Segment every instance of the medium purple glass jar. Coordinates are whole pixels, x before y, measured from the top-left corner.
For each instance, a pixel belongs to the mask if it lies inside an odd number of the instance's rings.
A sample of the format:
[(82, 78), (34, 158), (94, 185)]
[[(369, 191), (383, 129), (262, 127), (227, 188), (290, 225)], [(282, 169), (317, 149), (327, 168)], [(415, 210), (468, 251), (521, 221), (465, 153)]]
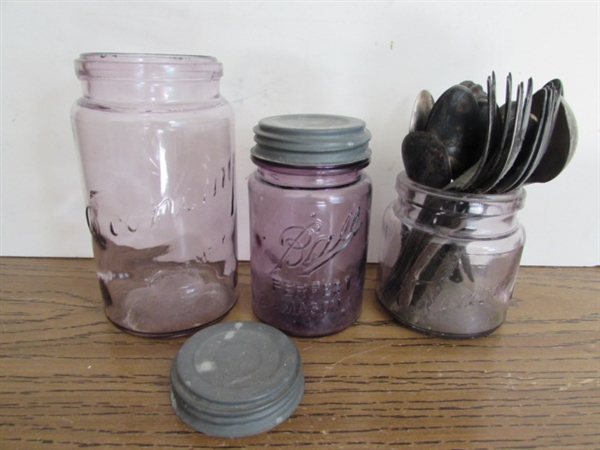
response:
[(377, 295), (384, 307), (403, 325), (431, 335), (452, 338), (471, 338), (491, 333), (504, 323), (516, 280), (525, 239), (525, 232), (516, 215), (524, 207), (525, 191), (521, 189), (498, 195), (460, 193), (426, 187), (411, 180), (403, 171), (397, 178), (397, 199), (390, 204), (383, 215), (383, 235), (377, 285)]
[(254, 129), (256, 145), (250, 152), (258, 170), (249, 178), (251, 246), (252, 302), (254, 312), (261, 320), (290, 334), (301, 336), (317, 336), (335, 333), (349, 327), (361, 314), (371, 200), (371, 181), (363, 171), (370, 161), (370, 134), (362, 120), (343, 116), (321, 115), (286, 115), (264, 118)]
[(229, 311), (237, 299), (234, 170), (233, 110), (218, 90), (223, 66), (213, 57), (199, 56), (136, 54), (83, 54), (75, 63), (76, 73), (82, 83), (83, 96), (74, 104), (71, 115), (75, 139), (81, 157), (87, 200), (86, 216), (91, 233), (99, 280), (107, 317), (120, 329), (144, 336), (170, 336), (189, 333), (220, 318)]

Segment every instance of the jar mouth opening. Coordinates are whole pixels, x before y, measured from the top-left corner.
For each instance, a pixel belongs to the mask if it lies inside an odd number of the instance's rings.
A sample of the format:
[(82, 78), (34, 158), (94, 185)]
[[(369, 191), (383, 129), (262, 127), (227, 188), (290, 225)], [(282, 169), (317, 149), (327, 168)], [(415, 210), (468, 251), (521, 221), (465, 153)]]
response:
[(83, 53), (75, 61), (76, 73), (79, 79), (102, 78), (133, 79), (145, 78), (162, 79), (219, 79), (223, 74), (222, 65), (215, 57), (204, 55), (195, 55), (148, 53)]
[(409, 179), (405, 171), (398, 174), (396, 187), (401, 203), (414, 207), (431, 211), (435, 216), (449, 214), (485, 218), (504, 216), (508, 214), (513, 214), (524, 207), (526, 194), (523, 188), (501, 194), (485, 194), (465, 193), (432, 188), (417, 183)]
[(523, 202), (526, 195), (526, 191), (522, 188), (500, 194), (483, 194), (459, 192), (434, 188), (423, 185), (415, 182), (408, 177), (404, 170), (397, 176), (397, 190), (404, 186), (412, 190), (421, 191), (421, 192), (451, 201), (467, 202), (471, 201), (475, 202), (498, 203)]

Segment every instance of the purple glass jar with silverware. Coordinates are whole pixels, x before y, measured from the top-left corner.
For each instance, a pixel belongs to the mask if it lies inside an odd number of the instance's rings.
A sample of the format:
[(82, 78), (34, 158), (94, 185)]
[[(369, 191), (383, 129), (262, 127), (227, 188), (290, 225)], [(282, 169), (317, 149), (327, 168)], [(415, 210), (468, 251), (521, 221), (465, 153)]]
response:
[(469, 80), (451, 87), (435, 101), (427, 89), (419, 92), (412, 112), (409, 130), (402, 143), (402, 157), (405, 170), (398, 175), (396, 187), (398, 198), (388, 206), (383, 218), (383, 237), (378, 275), (377, 296), (385, 308), (403, 325), (432, 335), (457, 338), (469, 338), (489, 334), (504, 323), (517, 276), (526, 234), (517, 217), (518, 211), (524, 206), (525, 186), (532, 183), (545, 183), (555, 178), (572, 158), (577, 142), (577, 127), (574, 115), (564, 98), (562, 83), (556, 78), (534, 93), (532, 80), (518, 84), (514, 101), (511, 74), (506, 79), (505, 103), (499, 108), (496, 99), (496, 81), (493, 73), (487, 80), (487, 90)]

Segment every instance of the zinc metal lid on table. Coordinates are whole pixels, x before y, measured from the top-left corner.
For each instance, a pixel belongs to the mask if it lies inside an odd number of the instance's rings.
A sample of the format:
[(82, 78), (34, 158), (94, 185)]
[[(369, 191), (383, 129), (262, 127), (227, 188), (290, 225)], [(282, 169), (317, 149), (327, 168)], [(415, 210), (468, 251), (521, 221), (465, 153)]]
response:
[(301, 400), (304, 390), (304, 382), (300, 353), (292, 341), (282, 332), (266, 324), (254, 322), (224, 322), (201, 330), (184, 343), (173, 362), (171, 372), (171, 398), (173, 408), (180, 418), (193, 429), (209, 435), (221, 437), (240, 437), (253, 435), (269, 430), (285, 420), (294, 412)]
[(364, 121), (352, 117), (337, 115), (313, 114), (290, 114), (263, 118), (254, 129), (256, 145), (251, 149), (251, 155), (256, 159), (272, 163), (296, 166), (340, 166), (369, 160), (371, 151), (368, 145), (371, 137)]

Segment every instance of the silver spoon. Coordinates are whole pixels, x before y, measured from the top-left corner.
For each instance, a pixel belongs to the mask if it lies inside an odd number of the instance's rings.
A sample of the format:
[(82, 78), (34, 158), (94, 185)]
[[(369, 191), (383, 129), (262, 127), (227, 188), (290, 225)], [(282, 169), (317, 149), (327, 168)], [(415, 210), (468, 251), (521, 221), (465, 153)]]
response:
[(407, 176), (412, 180), (418, 183), (429, 187), (438, 188), (442, 188), (450, 182), (452, 169), (449, 155), (442, 141), (433, 133), (422, 131), (414, 131), (407, 134), (403, 140), (401, 150), (402, 158)]
[(578, 131), (575, 117), (570, 107), (561, 95), (560, 103), (553, 131), (546, 151), (535, 169), (528, 178), (526, 183), (544, 183), (550, 181), (560, 174), (570, 161), (576, 149), (578, 138)]
[(450, 159), (453, 177), (457, 176), (473, 164), (479, 157), (481, 132), (479, 108), (474, 95), (469, 88), (461, 85), (454, 85), (443, 93), (435, 103), (429, 115), (425, 131), (436, 135), (443, 144)]
[(424, 131), (430, 113), (434, 104), (434, 100), (432, 94), (427, 90), (422, 90), (417, 96), (415, 100), (410, 118), (409, 128), (409, 132), (416, 131)]

